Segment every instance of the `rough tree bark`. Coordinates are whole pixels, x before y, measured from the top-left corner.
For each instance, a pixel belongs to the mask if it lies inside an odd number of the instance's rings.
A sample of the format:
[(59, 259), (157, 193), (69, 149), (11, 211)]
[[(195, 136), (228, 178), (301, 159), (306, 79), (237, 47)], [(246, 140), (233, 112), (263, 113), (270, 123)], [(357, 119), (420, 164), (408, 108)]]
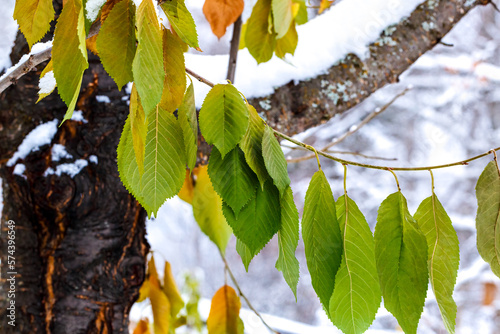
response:
[[(0, 175), (2, 179), (4, 204), (0, 242), (2, 269), (0, 284), (0, 332), (5, 333), (118, 333), (127, 331), (128, 314), (144, 278), (146, 254), (148, 250), (144, 227), (145, 213), (120, 183), (116, 166), (116, 148), (128, 110), (120, 92), (98, 63), (94, 60), (84, 77), (82, 93), (77, 106), (89, 122), (66, 121), (58, 130), (52, 141), (18, 162), (26, 166), (23, 176), (14, 174), (14, 168), (6, 165), (26, 135), (38, 125), (55, 119), (62, 120), (66, 108), (55, 93), (35, 106), (39, 70), (23, 77), (13, 86), (0, 95)], [(485, 0), (429, 0), (417, 8), (412, 16), (393, 27), (391, 36), (382, 35), (380, 40), (370, 46), (370, 56), (363, 61), (350, 54), (324, 75), (296, 85), (291, 83), (280, 88), (271, 96), (250, 101), (271, 126), (290, 135), (319, 124), (359, 103), (380, 87), (392, 82), (421, 55), (432, 47), (474, 6), (489, 2)], [(16, 327), (9, 326), (7, 293), (10, 285), (8, 280), (6, 223), (13, 219), (16, 227), (16, 298)], [(66, 174), (45, 174), (48, 168), (56, 170), (58, 165), (74, 162), (75, 158), (85, 160), (88, 164), (73, 178)], [(51, 148), (56, 144), (64, 145), (71, 158), (53, 162)], [(27, 51), (26, 43), (19, 37), (12, 56), (14, 63)], [(95, 95), (108, 95), (112, 103), (97, 103)], [(91, 161), (91, 155), (97, 156), (97, 164)], [(393, 41), (387, 45), (387, 37)]]

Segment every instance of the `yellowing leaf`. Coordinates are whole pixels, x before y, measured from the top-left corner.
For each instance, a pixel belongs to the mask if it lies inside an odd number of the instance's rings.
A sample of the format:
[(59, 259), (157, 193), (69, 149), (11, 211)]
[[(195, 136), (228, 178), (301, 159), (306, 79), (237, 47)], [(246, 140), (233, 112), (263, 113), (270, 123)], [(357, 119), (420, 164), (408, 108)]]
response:
[(59, 94), (68, 107), (63, 121), (71, 118), (76, 104), (80, 89), (84, 70), (88, 67), (87, 56), (87, 52), (85, 42), (85, 31), (83, 9), (81, 0), (67, 0), (60, 15), (55, 29), (52, 55), (54, 70), (54, 74), (57, 84)]
[(17, 0), (15, 5), (14, 14), (14, 18), (17, 22), (21, 31), (24, 35), (30, 47), (42, 38), (50, 28), (50, 22), (53, 20), (55, 12), (52, 4), (52, 0)]
[(292, 0), (272, 0), (272, 11), (274, 22), (274, 29), (277, 34), (277, 39), (279, 39), (286, 35), (289, 30), (293, 20), (292, 4)]
[(220, 251), (224, 253), (229, 239), (232, 234), (232, 230), (227, 223), (222, 211), (222, 201), (218, 194), (215, 191), (208, 175), (208, 169), (206, 165), (196, 168), (193, 172), (197, 175), (196, 183), (193, 194), (193, 214), (200, 228), (210, 239), (210, 240), (216, 244)]
[(169, 262), (165, 262), (164, 277), (164, 281), (163, 290), (169, 300), (170, 304), (170, 314), (173, 319), (184, 306), (184, 302), (181, 296), (176, 284), (171, 270), (171, 266)]
[(170, 303), (167, 297), (161, 289), (155, 285), (151, 284), (149, 297), (151, 302), (152, 309), (154, 322), (154, 334), (169, 334), (169, 329), (171, 317), (170, 315), (171, 311)]
[(129, 107), (130, 111), (130, 123), (133, 141), (135, 156), (139, 170), (139, 173), (142, 175), (144, 171), (145, 144), (147, 132), (147, 126), (144, 111), (140, 102), (140, 99), (134, 84), (132, 87), (130, 98), (130, 103)]
[(102, 6), (101, 11), (101, 24), (106, 20), (111, 10), (120, 0), (107, 0), (105, 4)]
[(163, 62), (162, 39), (162, 32), (158, 22), (156, 11), (152, 1), (142, 1), (137, 11), (137, 32), (138, 44), (136, 53), (132, 64), (133, 76), (146, 116), (153, 111), (161, 99), (165, 75)]
[(244, 7), (244, 0), (206, 0), (203, 7), (203, 12), (207, 20), (210, 24), (213, 32), (219, 39), (225, 34), (227, 27), (236, 21), (243, 11)]
[(229, 286), (225, 285), (217, 291), (213, 297), (210, 312), (207, 321), (208, 334), (243, 334), (243, 330), (240, 318), (239, 317), (239, 313), (241, 306), (241, 302), (234, 289)]
[(134, 330), (133, 334), (150, 334), (149, 325), (149, 321), (146, 319), (141, 319)]
[(321, 0), (320, 7), (318, 13), (319, 14), (320, 14), (331, 6), (334, 1), (332, 0)]
[(194, 92), (192, 81), (184, 95), (183, 101), (182, 102), (178, 109), (178, 119), (183, 132), (187, 167), (192, 171), (197, 161), (198, 139), (198, 120), (196, 110)]
[(149, 297), (150, 289), (150, 284), (151, 284), (149, 280), (145, 280), (142, 285), (139, 291), (139, 297), (136, 301), (136, 303), (139, 303), (143, 301), (147, 298)]
[(90, 51), (95, 55), (98, 55), (98, 51), (96, 45), (96, 43), (98, 35), (95, 35), (86, 39), (86, 48)]
[(276, 35), (270, 26), (268, 17), (269, 18), (271, 10), (271, 0), (258, 0), (252, 11), (251, 15), (247, 22), (247, 28), (244, 36), (245, 40), (245, 44), (253, 58), (254, 57), (258, 63), (268, 62), (272, 57), (276, 43)]
[(163, 61), (165, 73), (165, 78), (163, 87), (163, 91), (160, 103), (160, 107), (172, 113), (179, 107), (183, 100), (184, 93), (186, 89), (186, 79), (183, 48), (182, 41), (173, 35), (168, 29), (163, 29)]
[(152, 285), (157, 286), (155, 287), (161, 288), (161, 286), (156, 268), (155, 262), (154, 260), (154, 256), (151, 256), (151, 257), (148, 263), (147, 270), (147, 276), (150, 283)]
[(275, 52), (276, 56), (280, 58), (284, 58), (287, 53), (293, 55), (297, 46), (298, 42), (298, 36), (295, 24), (292, 24), (289, 30), (286, 35), (276, 41), (276, 47)]
[(193, 200), (193, 196), (194, 186), (192, 177), (190, 171), (186, 169), (186, 174), (183, 186), (182, 187), (178, 194), (179, 198), (186, 202), (190, 204), (192, 204)]
[(116, 83), (119, 90), (127, 83), (133, 81), (132, 64), (136, 51), (135, 18), (135, 6), (132, 0), (123, 0), (112, 7), (106, 19), (102, 24), (97, 40), (97, 48), (103, 66)]
[(198, 43), (198, 37), (194, 20), (191, 14), (186, 7), (184, 0), (170, 0), (168, 1), (163, 1), (161, 6), (171, 25), (174, 30), (181, 39), (183, 41), (190, 46), (200, 51)]

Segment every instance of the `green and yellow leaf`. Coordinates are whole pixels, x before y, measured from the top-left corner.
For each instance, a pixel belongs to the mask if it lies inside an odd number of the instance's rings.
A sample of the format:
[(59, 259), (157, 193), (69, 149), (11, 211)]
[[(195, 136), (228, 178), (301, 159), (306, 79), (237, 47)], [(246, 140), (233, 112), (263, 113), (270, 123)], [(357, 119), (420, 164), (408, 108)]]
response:
[(131, 91), (129, 108), (130, 116), (129, 115), (130, 120), (131, 130), (136, 161), (139, 169), (140, 175), (142, 175), (144, 171), (144, 166), (145, 146), (147, 131), (147, 125), (144, 111), (141, 104), (140, 99), (134, 84), (132, 87)]
[(245, 44), (251, 54), (258, 63), (268, 62), (272, 57), (276, 43), (276, 34), (270, 25), (269, 18), (271, 14), (271, 0), (258, 0), (253, 9), (250, 17), (247, 22), (247, 26), (245, 34)]
[(165, 78), (163, 86), (163, 91), (160, 103), (160, 107), (172, 113), (179, 107), (183, 100), (185, 89), (186, 91), (186, 79), (184, 57), (183, 46), (182, 42), (167, 29), (163, 29), (163, 60), (165, 72)]
[(275, 52), (276, 56), (283, 59), (287, 53), (293, 56), (298, 43), (298, 36), (295, 24), (292, 24), (289, 30), (286, 35), (276, 41), (276, 47)]
[(55, 13), (52, 2), (51, 0), (17, 0), (15, 4), (14, 14), (13, 17), (17, 22), (22, 33), (23, 33), (30, 48), (44, 36), (50, 28), (50, 24), (54, 17)]
[(183, 0), (172, 0), (168, 1), (165, 1), (160, 4), (169, 21), (172, 27), (177, 34), (181, 39), (184, 42), (188, 45), (200, 51), (198, 41), (198, 37), (194, 20), (191, 14), (188, 10)]
[(189, 169), (193, 170), (197, 160), (198, 138), (198, 122), (195, 103), (193, 83), (191, 83), (187, 89), (181, 104), (178, 110), (178, 119), (182, 129), (186, 156), (186, 163)]
[(184, 307), (184, 302), (181, 296), (173, 276), (170, 263), (165, 261), (164, 276), (164, 280), (163, 278), (164, 283), (162, 289), (169, 301), (170, 305), (170, 314), (172, 319), (175, 319), (180, 310)]
[(289, 30), (293, 20), (293, 14), (292, 7), (293, 5), (292, 0), (272, 0), (272, 12), (273, 16), (274, 28), (277, 34), (276, 38), (279, 39), (286, 35)]
[(242, 322), (239, 316), (241, 305), (240, 300), (234, 289), (229, 286), (225, 285), (216, 292), (212, 299), (210, 311), (207, 321), (208, 334), (243, 334), (243, 329)]
[(279, 190), (281, 195), (289, 185), (290, 181), (287, 170), (287, 162), (280, 145), (276, 138), (272, 129), (268, 126), (265, 127), (262, 142), (262, 152), (266, 168), (274, 183)]

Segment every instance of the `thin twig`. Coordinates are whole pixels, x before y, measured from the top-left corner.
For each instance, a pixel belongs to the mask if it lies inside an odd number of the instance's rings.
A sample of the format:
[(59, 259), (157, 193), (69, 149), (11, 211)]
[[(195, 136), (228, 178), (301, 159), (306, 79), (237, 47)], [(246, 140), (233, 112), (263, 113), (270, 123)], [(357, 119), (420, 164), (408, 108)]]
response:
[[(388, 158), (376, 156), (366, 155), (359, 152), (343, 151), (331, 150), (327, 150), (323, 152), (325, 152), (331, 154), (342, 154), (358, 156), (363, 158), (370, 159), (388, 161), (397, 161), (397, 158)], [(302, 156), (304, 157), (293, 158), (287, 159), (287, 163), (296, 163), (304, 161), (309, 159), (309, 156)], [(307, 150), (307, 149), (300, 147), (293, 147), (285, 146), (288, 148), (294, 149), (299, 148), (303, 150)]]
[(233, 28), (233, 34), (230, 46), (229, 61), (228, 65), (227, 78), (230, 82), (234, 83), (237, 60), (237, 58), (239, 47), (241, 29), (242, 25), (242, 20), (240, 15), (235, 22)]
[(197, 74), (191, 70), (187, 68), (185, 68), (186, 73), (187, 73), (192, 76), (199, 81), (211, 87), (214, 87), (214, 84), (208, 80)]
[(238, 291), (239, 295), (243, 298), (248, 306), (259, 318), (262, 322), (271, 332), (276, 334), (280, 334), (280, 333), (269, 326), (260, 314), (252, 305), (248, 299), (244, 294), (241, 289), (235, 277), (232, 272), (226, 259), (223, 253), (219, 250), (219, 252), (224, 263), (226, 269), (233, 283)]
[[(380, 108), (378, 108), (367, 116), (357, 125), (353, 126), (345, 133), (341, 136), (337, 138), (327, 145), (322, 148), (321, 151), (325, 152), (331, 147), (338, 144), (359, 130), (377, 116), (386, 110), (397, 100), (413, 88), (409, 86), (390, 100), (390, 101)], [(307, 156), (295, 159), (301, 159), (299, 161), (303, 161), (314, 158), (316, 156), (313, 154)]]

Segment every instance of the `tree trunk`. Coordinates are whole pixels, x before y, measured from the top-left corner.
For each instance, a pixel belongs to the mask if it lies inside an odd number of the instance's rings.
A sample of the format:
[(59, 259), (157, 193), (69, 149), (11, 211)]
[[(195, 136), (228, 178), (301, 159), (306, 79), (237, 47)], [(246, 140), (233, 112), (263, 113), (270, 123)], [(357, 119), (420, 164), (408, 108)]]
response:
[[(117, 333), (128, 332), (128, 314), (145, 276), (145, 260), (149, 247), (145, 238), (145, 212), (124, 187), (119, 179), (116, 162), (116, 149), (128, 111), (127, 102), (121, 99), (126, 93), (119, 92), (98, 61), (91, 59), (90, 68), (84, 76), (81, 95), (76, 109), (82, 111), (86, 121), (66, 121), (57, 131), (49, 145), (44, 145), (16, 163), (25, 165), (25, 171), (20, 175), (14, 173), (15, 165), (9, 167), (7, 163), (27, 134), (38, 125), (56, 119), (58, 126), (67, 108), (55, 93), (36, 105), (39, 73), (30, 73), (0, 96), (0, 157), (4, 204), (1, 235), (0, 326), (2, 333)], [(69, 155), (55, 162), (52, 148), (57, 144), (63, 145)], [(18, 37), (13, 58), (27, 52), (26, 44)], [(15, 248), (7, 249), (9, 226), (15, 231)], [(68, 167), (77, 168), (78, 164), (85, 165), (75, 176), (68, 175)], [(112, 103), (97, 103), (95, 95), (107, 95)], [(7, 264), (14, 259), (15, 263), (11, 269)], [(14, 313), (7, 309), (14, 302)], [(15, 296), (8, 298), (9, 292), (14, 292)]]

